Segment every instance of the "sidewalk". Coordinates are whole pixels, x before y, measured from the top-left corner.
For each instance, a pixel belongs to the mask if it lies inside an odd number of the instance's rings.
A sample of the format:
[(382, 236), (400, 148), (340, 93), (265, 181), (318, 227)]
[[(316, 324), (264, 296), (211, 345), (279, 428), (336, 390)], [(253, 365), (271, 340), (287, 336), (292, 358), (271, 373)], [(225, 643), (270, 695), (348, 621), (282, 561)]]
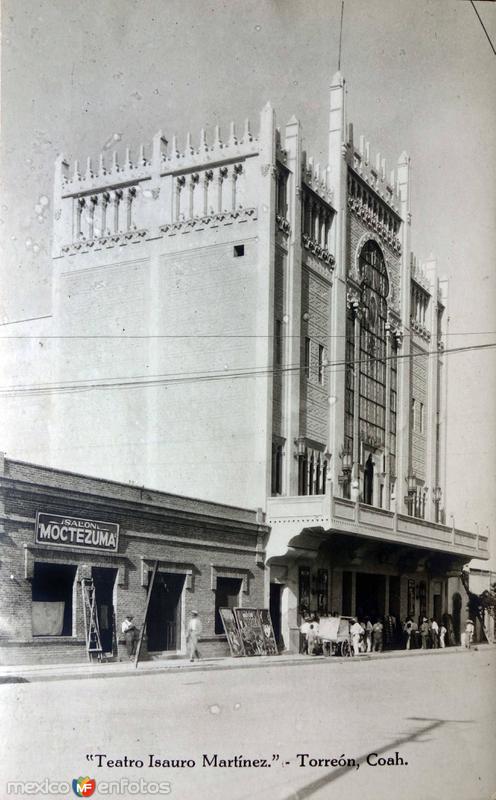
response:
[[(427, 650), (398, 650), (372, 654), (361, 654), (353, 658), (314, 656), (295, 654), (283, 654), (275, 656), (233, 658), (229, 657), (209, 658), (192, 663), (186, 658), (173, 657), (156, 660), (140, 662), (136, 668), (132, 662), (87, 663), (0, 666), (0, 684), (99, 678), (140, 676), (153, 674), (223, 670), (261, 668), (276, 666), (309, 666), (320, 663), (349, 665), (382, 659), (407, 658), (446, 656), (457, 653), (470, 652), (463, 647), (450, 647), (445, 649)], [(496, 645), (492, 644), (475, 645), (472, 649), (494, 649)]]

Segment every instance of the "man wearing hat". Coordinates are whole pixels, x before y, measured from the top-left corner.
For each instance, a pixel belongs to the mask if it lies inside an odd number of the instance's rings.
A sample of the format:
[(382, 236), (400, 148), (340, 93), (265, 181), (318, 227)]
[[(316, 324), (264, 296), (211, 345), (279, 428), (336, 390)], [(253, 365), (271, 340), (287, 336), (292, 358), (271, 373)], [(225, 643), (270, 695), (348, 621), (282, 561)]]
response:
[(121, 628), (123, 634), (125, 639), (126, 647), (129, 658), (131, 661), (135, 656), (136, 648), (139, 637), (139, 632), (133, 621), (134, 619), (132, 614), (126, 616)]
[(187, 641), (190, 660), (192, 662), (195, 657), (200, 661), (200, 654), (198, 650), (198, 641), (202, 631), (202, 624), (198, 616), (198, 612), (195, 610), (191, 610), (191, 617), (188, 624), (187, 633)]

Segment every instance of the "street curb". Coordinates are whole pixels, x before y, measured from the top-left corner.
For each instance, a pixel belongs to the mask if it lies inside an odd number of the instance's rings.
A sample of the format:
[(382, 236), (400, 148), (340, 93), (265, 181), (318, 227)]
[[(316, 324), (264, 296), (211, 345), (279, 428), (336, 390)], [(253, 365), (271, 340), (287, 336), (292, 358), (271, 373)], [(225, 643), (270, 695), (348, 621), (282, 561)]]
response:
[(206, 672), (266, 668), (274, 666), (307, 666), (326, 663), (330, 666), (341, 664), (356, 665), (373, 661), (401, 658), (427, 657), (450, 655), (496, 649), (494, 644), (475, 645), (470, 651), (463, 647), (454, 647), (432, 650), (393, 651), (384, 653), (364, 654), (353, 658), (316, 656), (294, 657), (282, 655), (274, 658), (254, 657), (250, 662), (222, 659), (213, 663), (202, 662), (195, 664), (176, 665), (172, 663), (150, 668), (145, 666), (150, 662), (144, 662), (141, 669), (137, 668), (112, 671), (112, 664), (102, 665), (102, 670), (91, 666), (89, 672), (69, 672), (70, 667), (82, 665), (64, 665), (55, 669), (64, 669), (60, 672), (36, 673), (21, 667), (19, 670), (0, 673), (0, 684), (31, 683), (64, 680), (80, 680), (128, 677), (142, 677), (146, 675), (162, 675), (166, 673), (201, 673)]

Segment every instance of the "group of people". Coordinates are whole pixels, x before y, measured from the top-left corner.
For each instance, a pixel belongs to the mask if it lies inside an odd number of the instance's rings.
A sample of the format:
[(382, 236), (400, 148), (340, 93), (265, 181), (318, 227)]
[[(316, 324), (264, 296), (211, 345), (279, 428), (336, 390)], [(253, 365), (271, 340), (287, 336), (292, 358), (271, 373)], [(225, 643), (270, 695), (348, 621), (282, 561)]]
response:
[(319, 634), (319, 617), (316, 615), (305, 615), (300, 626), (300, 652), (310, 655), (317, 655), (321, 650), (321, 644)]
[[(188, 648), (188, 653), (191, 663), (195, 658), (200, 661), (200, 653), (198, 647), (199, 638), (202, 632), (202, 624), (197, 611), (193, 610), (191, 613), (191, 617), (188, 623), (186, 640)], [(134, 624), (134, 615), (130, 614), (125, 617), (121, 627), (121, 630), (126, 646), (127, 653), (130, 660), (135, 660), (137, 647), (140, 637), (140, 629)]]
[[(380, 618), (372, 622), (368, 616), (363, 622), (359, 622), (357, 618), (350, 618), (349, 632), (351, 636), (353, 650), (355, 655), (361, 652), (379, 652), (383, 651), (384, 631), (384, 625)], [(324, 643), (320, 636), (319, 616), (306, 614), (303, 618), (300, 628), (300, 652), (310, 655), (317, 655), (323, 652)], [(339, 617), (338, 612), (332, 612), (333, 617)]]
[[(444, 648), (449, 644), (455, 644), (453, 640), (449, 641), (448, 629), (443, 621), (439, 623), (433, 618), (421, 617), (418, 624), (409, 616), (401, 627), (398, 626), (400, 640), (396, 641), (396, 646), (401, 647), (401, 629), (403, 634), (405, 649), (431, 649)], [(377, 652), (382, 652), (385, 646), (394, 646), (385, 641), (386, 626), (391, 618), (365, 618), (351, 617), (349, 621), (349, 633), (354, 654)], [(300, 627), (300, 652), (315, 655), (322, 653), (325, 645), (319, 634), (320, 627), (318, 615), (305, 614)], [(466, 623), (465, 632), (461, 635), (462, 642), (467, 648), (471, 648), (475, 627), (473, 622), (470, 618)], [(332, 617), (338, 617), (337, 612), (333, 612)]]
[(439, 625), (436, 619), (423, 617), (419, 625), (409, 616), (405, 622), (403, 629), (405, 640), (405, 649), (409, 650), (420, 647), (424, 649), (446, 648), (446, 641), (447, 629), (443, 622)]
[(356, 617), (350, 627), (350, 631), (354, 655), (358, 655), (359, 653), (382, 652), (384, 644), (384, 625), (381, 619), (377, 618), (373, 623), (368, 616), (361, 623)]
[[(405, 648), (408, 650), (416, 648), (429, 649), (445, 648), (449, 644), (455, 644), (454, 635), (451, 636), (451, 641), (449, 641), (449, 633), (444, 621), (438, 623), (435, 618), (428, 618), (424, 616), (418, 624), (409, 616), (405, 622), (403, 629), (405, 640)], [(475, 630), (474, 622), (469, 618), (466, 623), (465, 630), (461, 635), (461, 643), (470, 648), (472, 643)]]

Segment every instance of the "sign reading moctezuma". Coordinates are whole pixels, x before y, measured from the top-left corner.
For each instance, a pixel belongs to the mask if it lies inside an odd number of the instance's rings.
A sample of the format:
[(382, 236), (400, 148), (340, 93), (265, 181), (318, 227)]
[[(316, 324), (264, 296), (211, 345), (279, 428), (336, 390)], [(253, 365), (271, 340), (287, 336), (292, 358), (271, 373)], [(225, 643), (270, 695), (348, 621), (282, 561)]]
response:
[(62, 516), (38, 512), (36, 516), (35, 538), (36, 544), (46, 544), (60, 546), (74, 546), (116, 552), (118, 547), (119, 525), (114, 523)]

